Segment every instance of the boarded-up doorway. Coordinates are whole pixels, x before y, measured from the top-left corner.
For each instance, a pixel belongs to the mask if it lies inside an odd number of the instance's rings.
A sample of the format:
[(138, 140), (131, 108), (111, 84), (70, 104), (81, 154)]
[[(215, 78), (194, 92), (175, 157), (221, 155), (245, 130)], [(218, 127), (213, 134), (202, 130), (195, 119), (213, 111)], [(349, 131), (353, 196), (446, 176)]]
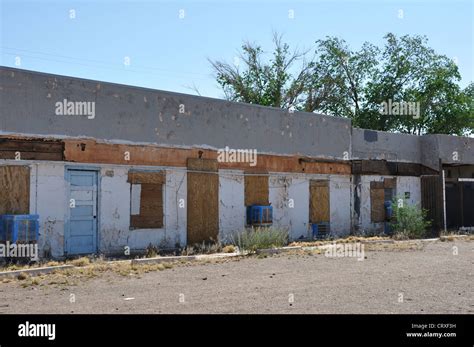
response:
[(315, 223), (330, 222), (330, 212), (329, 181), (325, 180), (311, 180), (310, 183), (310, 222)]
[(199, 159), (188, 159), (187, 164), (188, 171), (187, 178), (187, 244), (190, 245), (203, 242), (218, 241), (219, 218), (218, 211), (218, 191), (219, 185), (217, 160)]
[(27, 166), (0, 166), (0, 215), (5, 214), (30, 214), (30, 168)]

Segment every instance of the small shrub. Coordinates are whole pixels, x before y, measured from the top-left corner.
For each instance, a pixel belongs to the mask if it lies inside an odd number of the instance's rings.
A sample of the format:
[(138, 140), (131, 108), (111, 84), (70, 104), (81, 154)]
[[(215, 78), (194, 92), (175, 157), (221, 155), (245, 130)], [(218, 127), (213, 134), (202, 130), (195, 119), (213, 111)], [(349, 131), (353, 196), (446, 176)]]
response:
[(158, 248), (150, 243), (146, 249), (145, 257), (148, 258), (153, 258), (158, 256)]
[(431, 225), (431, 222), (426, 220), (427, 216), (427, 211), (415, 205), (409, 205), (406, 199), (398, 197), (392, 202), (393, 220), (391, 224), (394, 232), (394, 237), (398, 239), (402, 239), (406, 238), (411, 239), (421, 238), (425, 236), (427, 228)]
[(80, 267), (89, 265), (90, 263), (90, 259), (87, 257), (83, 257), (72, 260), (71, 263), (72, 265)]
[(29, 278), (29, 275), (27, 273), (23, 272), (22, 272), (18, 274), (17, 279), (20, 280), (25, 280)]
[(222, 246), (220, 242), (203, 242), (200, 244), (196, 244), (192, 246), (187, 246), (181, 253), (181, 255), (188, 255), (207, 254), (211, 254), (218, 253), (222, 251)]
[(59, 266), (60, 264), (59, 262), (55, 261), (50, 261), (45, 264), (46, 267)]
[(222, 252), (225, 253), (234, 253), (235, 251), (235, 246), (233, 245), (228, 245), (224, 247), (223, 246)]
[(254, 252), (258, 249), (272, 248), (277, 247), (282, 247), (288, 243), (288, 232), (287, 230), (271, 227), (260, 227), (256, 228), (250, 228), (238, 233), (234, 234), (232, 238), (235, 245), (239, 247), (240, 250), (244, 250)]

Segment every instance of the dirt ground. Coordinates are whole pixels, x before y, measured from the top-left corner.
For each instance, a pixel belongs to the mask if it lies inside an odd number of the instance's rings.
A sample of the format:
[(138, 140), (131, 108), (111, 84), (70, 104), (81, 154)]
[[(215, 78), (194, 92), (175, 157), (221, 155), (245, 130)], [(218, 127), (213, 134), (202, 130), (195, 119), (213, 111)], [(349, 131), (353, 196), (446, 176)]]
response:
[(457, 240), (452, 242), (417, 243), (409, 247), (401, 247), (390, 245), (365, 246), (365, 260), (359, 261), (353, 257), (327, 257), (323, 254), (302, 252), (264, 257), (260, 256), (245, 257), (238, 260), (224, 260), (203, 264), (175, 265), (169, 268), (132, 275), (125, 275), (111, 271), (104, 272), (97, 276), (77, 276), (73, 279), (51, 280), (57, 275), (46, 275), (39, 279), (15, 280), (0, 284), (0, 313), (225, 313), (474, 313), (473, 271), (474, 267), (474, 241)]

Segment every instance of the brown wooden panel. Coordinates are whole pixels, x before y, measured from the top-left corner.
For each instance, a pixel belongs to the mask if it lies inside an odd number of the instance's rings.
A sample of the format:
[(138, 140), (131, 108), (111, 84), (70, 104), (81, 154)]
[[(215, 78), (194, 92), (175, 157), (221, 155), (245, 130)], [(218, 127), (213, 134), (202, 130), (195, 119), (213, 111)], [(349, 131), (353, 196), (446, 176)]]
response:
[(162, 228), (163, 226), (163, 219), (162, 215), (156, 215), (152, 216), (132, 215), (131, 216), (131, 226), (138, 229), (141, 228), (141, 229), (152, 228)]
[(329, 185), (329, 181), (317, 180), (310, 180), (310, 205), (309, 209), (310, 213), (310, 223), (330, 222), (330, 204)]
[(42, 160), (63, 161), (64, 143), (60, 141), (44, 140), (17, 139), (5, 138), (0, 138), (0, 159), (15, 159), (16, 152), (19, 152), (22, 160)]
[(390, 188), (395, 189), (396, 187), (396, 178), (385, 178), (383, 184), (384, 188)]
[[(384, 195), (384, 191), (383, 187), (381, 188), (371, 188), (370, 191), (371, 216), (371, 221), (375, 223), (380, 222), (384, 222), (385, 218)], [(376, 183), (382, 183), (381, 181)], [(373, 183), (375, 182), (370, 182)]]
[(249, 175), (245, 177), (245, 206), (258, 205), (262, 205), (266, 206), (269, 205), (269, 176), (263, 176)]
[(192, 245), (197, 243), (210, 242), (216, 242), (218, 239), (219, 219), (218, 210), (218, 196), (219, 182), (218, 175), (213, 171), (217, 171), (217, 161), (206, 160), (202, 159), (187, 160), (190, 165), (189, 170), (209, 170), (211, 171), (195, 172), (187, 172), (187, 244)]
[(61, 152), (63, 151), (63, 143), (59, 141), (36, 140), (18, 139), (0, 138), (0, 151), (14, 151), (37, 152), (44, 152), (48, 153)]
[(373, 189), (383, 189), (384, 187), (384, 182), (372, 181), (370, 183), (370, 188)]
[[(192, 161), (200, 155), (205, 159), (217, 159), (218, 153), (214, 150), (194, 148), (190, 149), (159, 147), (155, 145), (140, 145), (100, 143), (92, 140), (85, 140), (65, 139), (65, 160), (76, 162), (110, 164), (141, 165), (187, 167), (187, 161), (191, 161), (189, 168), (191, 170), (203, 168), (216, 172), (216, 163), (197, 162), (197, 165), (211, 165), (214, 167), (196, 167)], [(266, 155), (259, 154), (257, 164), (253, 169), (268, 172), (292, 172), (322, 174), (338, 174), (351, 175), (351, 164), (347, 162), (329, 162), (325, 161), (311, 162), (301, 162), (301, 156)], [(222, 162), (217, 163), (218, 169), (225, 169), (248, 170), (248, 163), (237, 163)], [(125, 160), (124, 155), (125, 151), (130, 153), (130, 160)]]
[(209, 159), (204, 159), (188, 158), (187, 161), (187, 168), (188, 170), (199, 171), (204, 171), (217, 172), (218, 170), (218, 164), (217, 160)]
[(128, 182), (134, 184), (158, 184), (160, 185), (165, 183), (165, 172), (155, 172), (133, 171), (129, 171), (128, 176)]
[[(135, 228), (162, 228), (164, 224), (163, 221), (163, 185), (160, 183), (141, 183), (140, 202), (140, 215), (132, 215), (130, 225)], [(159, 178), (165, 177), (160, 173), (151, 173), (135, 172), (131, 177), (129, 171), (129, 181), (133, 181), (135, 180), (139, 182), (147, 181), (158, 182), (163, 180)]]
[(30, 168), (27, 166), (0, 166), (0, 214), (29, 214), (30, 186)]
[[(28, 152), (20, 151), (20, 159), (23, 160), (34, 160), (57, 161), (62, 161), (63, 159), (62, 153), (30, 152)], [(10, 151), (0, 151), (0, 159), (16, 159), (16, 152)]]
[(140, 207), (140, 216), (153, 216), (157, 215), (161, 216), (161, 221), (163, 214), (163, 192), (161, 184), (141, 184)]

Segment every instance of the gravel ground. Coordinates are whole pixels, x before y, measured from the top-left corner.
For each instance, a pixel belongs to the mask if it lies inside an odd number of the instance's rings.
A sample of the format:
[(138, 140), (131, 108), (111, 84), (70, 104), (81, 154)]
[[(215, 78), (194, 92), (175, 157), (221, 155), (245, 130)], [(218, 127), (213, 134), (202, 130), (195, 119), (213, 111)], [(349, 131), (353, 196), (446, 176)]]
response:
[[(236, 260), (228, 260), (205, 264), (177, 265), (170, 269), (142, 274), (138, 277), (130, 278), (114, 272), (104, 272), (99, 277), (81, 279), (74, 285), (61, 285), (44, 283), (22, 288), (22, 281), (0, 283), (0, 313), (214, 313), (474, 313), (473, 275), (474, 253), (474, 242), (457, 240), (453, 242), (434, 242), (407, 248), (398, 248), (392, 245), (371, 246), (372, 250), (365, 249), (366, 260), (359, 261), (355, 258), (329, 258), (321, 254), (281, 254), (265, 258), (253, 256)], [(457, 255), (453, 255), (453, 246), (457, 247)], [(70, 302), (74, 294), (75, 302)]]

